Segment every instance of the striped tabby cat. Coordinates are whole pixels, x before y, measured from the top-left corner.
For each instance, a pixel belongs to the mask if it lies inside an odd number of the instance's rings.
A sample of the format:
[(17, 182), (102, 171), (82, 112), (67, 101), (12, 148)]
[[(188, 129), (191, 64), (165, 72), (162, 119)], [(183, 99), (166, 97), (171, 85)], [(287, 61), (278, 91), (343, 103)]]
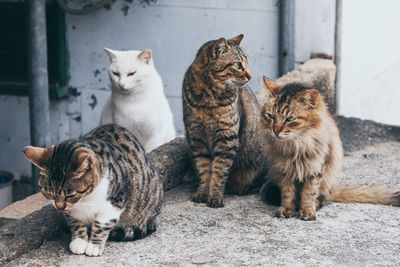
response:
[(108, 237), (115, 240), (132, 240), (144, 237), (156, 229), (155, 217), (159, 214), (163, 201), (163, 184), (158, 174), (150, 163), (142, 147), (133, 135), (126, 129), (116, 125), (108, 124), (97, 128), (80, 139), (72, 139), (47, 148), (25, 147), (24, 152), (26, 158), (40, 168), (39, 185), (44, 196), (52, 201), (58, 211), (65, 213), (72, 232), (72, 240), (70, 244), (70, 250), (75, 254), (85, 254), (89, 256), (98, 256), (102, 254)]
[(279, 88), (274, 82), (264, 77), (265, 90), (270, 93), (263, 110), (263, 120), (266, 143), (270, 146), (268, 156), (271, 166), (268, 175), (269, 181), (261, 188), (261, 197), (268, 202), (276, 202), (273, 196), (281, 196), (277, 202), (281, 204), (276, 213), (277, 217), (287, 218), (294, 216), (297, 207), (299, 211), (299, 218), (303, 220), (316, 220), (316, 210), (328, 201), (370, 203), (400, 206), (400, 191), (377, 186), (366, 186), (356, 185), (350, 186), (338, 184), (336, 180), (341, 167), (343, 152), (338, 127), (330, 114), (322, 97), (318, 91), (302, 84), (289, 84)]
[(228, 188), (235, 193), (241, 194), (245, 193), (248, 185), (259, 171), (256, 164), (251, 162), (254, 158), (250, 154), (246, 145), (252, 143), (252, 139), (255, 135), (257, 122), (259, 114), (257, 101), (252, 93), (245, 85), (252, 77), (249, 71), (247, 57), (239, 45), (243, 38), (243, 34), (228, 40), (223, 38), (205, 43), (199, 50), (194, 61), (186, 72), (183, 83), (183, 115), (187, 138), (191, 149), (195, 167), (199, 177), (199, 184), (197, 190), (192, 197), (193, 202), (207, 202), (208, 207), (224, 207), (223, 196), (226, 183)]

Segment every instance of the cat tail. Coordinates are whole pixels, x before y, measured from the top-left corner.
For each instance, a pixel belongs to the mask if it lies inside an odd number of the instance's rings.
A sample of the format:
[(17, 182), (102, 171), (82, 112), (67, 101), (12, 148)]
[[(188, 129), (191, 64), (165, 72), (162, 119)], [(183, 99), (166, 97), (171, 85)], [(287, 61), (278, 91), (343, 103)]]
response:
[(146, 224), (141, 227), (133, 227), (118, 225), (111, 230), (109, 235), (108, 240), (113, 241), (132, 241), (144, 238), (145, 237), (156, 231), (156, 225), (154, 219), (152, 219)]
[(335, 202), (352, 203), (363, 203), (378, 204), (387, 205), (400, 206), (400, 190), (398, 190), (382, 187), (384, 186), (376, 186), (354, 185), (339, 185), (334, 186), (329, 201)]
[(268, 204), (270, 204), (276, 206), (280, 206), (281, 202), (281, 195), (279, 187), (270, 181), (266, 181), (263, 185), (260, 190), (260, 194), (261, 200)]

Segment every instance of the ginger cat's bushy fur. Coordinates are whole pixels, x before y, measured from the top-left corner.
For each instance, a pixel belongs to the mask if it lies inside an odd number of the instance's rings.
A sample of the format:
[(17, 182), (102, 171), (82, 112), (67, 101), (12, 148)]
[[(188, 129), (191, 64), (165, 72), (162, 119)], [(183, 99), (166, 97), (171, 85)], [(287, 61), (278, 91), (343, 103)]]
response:
[(299, 211), (299, 218), (305, 220), (316, 220), (316, 210), (328, 201), (370, 203), (400, 206), (400, 191), (393, 190), (378, 186), (363, 186), (359, 185), (349, 186), (337, 184), (337, 179), (341, 166), (343, 151), (338, 128), (319, 92), (303, 84), (294, 83), (279, 87), (272, 81), (264, 77), (265, 89), (269, 95), (262, 112), (262, 121), (265, 140), (269, 147), (267, 155), (270, 167), (268, 174), (268, 181), (261, 190), (261, 197), (268, 201), (273, 192), (273, 185), (279, 186), (281, 197), (280, 206), (276, 212), (277, 216), (286, 218), (294, 216), (297, 207)]

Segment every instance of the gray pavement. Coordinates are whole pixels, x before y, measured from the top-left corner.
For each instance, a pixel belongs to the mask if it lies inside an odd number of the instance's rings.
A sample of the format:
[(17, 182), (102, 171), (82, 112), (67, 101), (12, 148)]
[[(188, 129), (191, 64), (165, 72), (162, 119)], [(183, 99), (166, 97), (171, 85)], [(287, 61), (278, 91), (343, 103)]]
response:
[[(95, 258), (79, 255), (73, 255), (68, 249), (68, 235), (66, 234), (55, 240), (45, 241), (41, 247), (9, 262), (7, 266), (198, 266), (333, 266), (400, 266), (400, 207), (364, 204), (352, 204), (332, 203), (319, 210), (317, 221), (307, 222), (296, 218), (286, 219), (278, 219), (273, 217), (275, 208), (260, 201), (258, 194), (240, 196), (226, 195), (226, 207), (218, 209), (211, 209), (202, 204), (196, 204), (190, 201), (190, 196), (194, 189), (191, 185), (185, 184), (168, 191), (166, 195), (166, 203), (160, 216), (158, 230), (147, 238), (131, 242), (109, 242), (103, 256)], [(400, 189), (400, 143), (386, 138), (360, 144), (354, 142), (351, 150), (345, 153), (343, 171), (340, 177), (341, 183), (382, 184)], [(344, 136), (345, 145), (349, 145), (352, 139)]]

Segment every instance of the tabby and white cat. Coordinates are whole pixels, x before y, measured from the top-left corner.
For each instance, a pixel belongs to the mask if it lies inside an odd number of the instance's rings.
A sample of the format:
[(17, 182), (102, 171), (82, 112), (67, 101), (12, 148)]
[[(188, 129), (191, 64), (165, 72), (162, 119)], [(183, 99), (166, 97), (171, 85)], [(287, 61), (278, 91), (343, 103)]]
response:
[(65, 214), (69, 222), (72, 234), (70, 249), (74, 254), (85, 254), (89, 256), (98, 256), (102, 254), (108, 237), (115, 240), (132, 240), (144, 237), (156, 229), (155, 217), (159, 214), (163, 201), (163, 182), (149, 161), (141, 145), (129, 131), (117, 125), (110, 124), (98, 127), (80, 139), (73, 139), (46, 148), (42, 148), (29, 146), (24, 148), (24, 155), (31, 162), (40, 168), (39, 185), (44, 196), (53, 202), (56, 209)]
[[(276, 202), (274, 197), (281, 195), (277, 202), (280, 203), (276, 216), (286, 218), (294, 216), (297, 207), (299, 211), (299, 218), (305, 220), (316, 220), (316, 210), (328, 201), (343, 202), (349, 203), (354, 202), (392, 205), (400, 206), (400, 191), (377, 186), (368, 186), (356, 185), (350, 186), (337, 184), (337, 179), (341, 166), (343, 151), (338, 128), (319, 92), (303, 84), (295, 83), (279, 87), (272, 81), (264, 77), (265, 88), (261, 89), (267, 92), (267, 100), (262, 113), (264, 129), (265, 143), (269, 145), (267, 156), (270, 166), (268, 174), (268, 182), (261, 188), (261, 197), (268, 202)], [(278, 194), (276, 186), (281, 190)]]
[(263, 169), (264, 159), (261, 155), (262, 151), (257, 139), (257, 126), (259, 118), (259, 107), (254, 95), (245, 85), (251, 78), (246, 55), (240, 46), (243, 34), (228, 40), (223, 38), (205, 43), (198, 51), (195, 59), (186, 72), (183, 83), (183, 115), (186, 134), (191, 150), (194, 161), (195, 168), (199, 177), (199, 184), (197, 190), (192, 197), (193, 202), (206, 202), (209, 207), (220, 207), (224, 206), (223, 198), (225, 187), (233, 193), (244, 194), (253, 180)]
[(153, 63), (152, 54), (151, 50), (138, 51), (134, 50), (128, 51), (118, 51), (104, 48), (110, 59), (109, 74), (112, 90), (112, 94), (110, 98), (103, 109), (101, 117), (101, 124), (115, 123), (125, 127), (135, 135), (142, 144), (147, 152), (171, 140), (175, 137), (175, 129), (173, 123), (173, 117), (167, 100), (164, 94), (162, 81)]

